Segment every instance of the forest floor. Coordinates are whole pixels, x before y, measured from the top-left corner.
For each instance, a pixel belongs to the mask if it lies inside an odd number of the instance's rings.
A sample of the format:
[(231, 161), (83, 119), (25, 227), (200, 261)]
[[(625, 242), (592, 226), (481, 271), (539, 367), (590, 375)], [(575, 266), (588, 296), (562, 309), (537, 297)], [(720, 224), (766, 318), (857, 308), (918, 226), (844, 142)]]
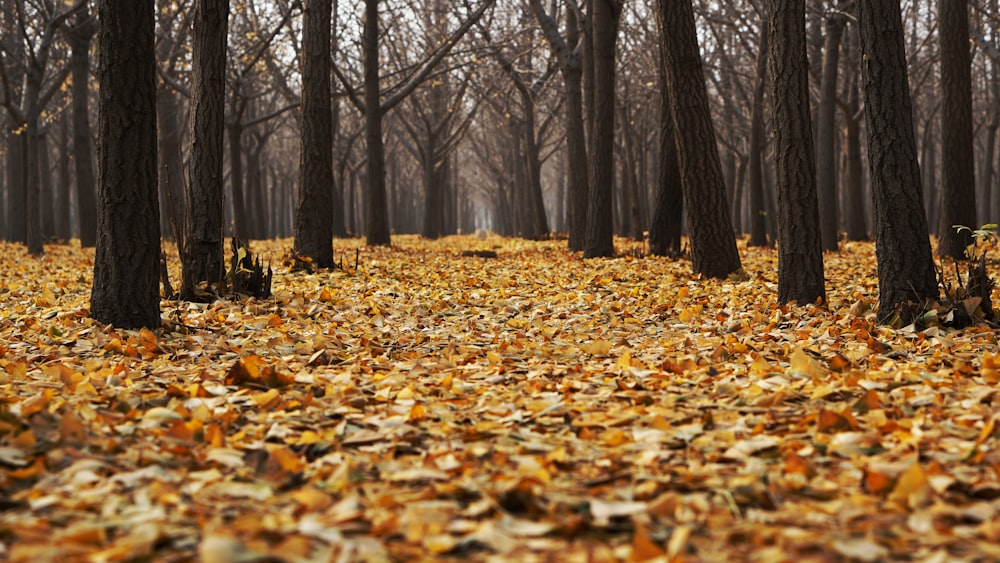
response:
[[(695, 561), (1000, 560), (1000, 375), (996, 332), (984, 324), (958, 331), (876, 327), (870, 308), (877, 295), (873, 245), (850, 243), (826, 259), (828, 306), (779, 307), (776, 303), (776, 254), (769, 249), (741, 249), (745, 274), (723, 281), (697, 279), (686, 262), (632, 256), (642, 247), (618, 240), (622, 258), (586, 261), (565, 251), (565, 242), (527, 242), (490, 236), (427, 241), (401, 235), (390, 250), (364, 248), (361, 241), (335, 241), (347, 269), (308, 275), (279, 264), (291, 241), (254, 243), (254, 250), (276, 263), (273, 298), (208, 304), (162, 301), (164, 329), (117, 331), (87, 318), (93, 250), (48, 245), (44, 258), (28, 258), (20, 246), (0, 245), (0, 559), (15, 561), (315, 561), (340, 560)], [(496, 259), (460, 255), (461, 250), (493, 250)]]

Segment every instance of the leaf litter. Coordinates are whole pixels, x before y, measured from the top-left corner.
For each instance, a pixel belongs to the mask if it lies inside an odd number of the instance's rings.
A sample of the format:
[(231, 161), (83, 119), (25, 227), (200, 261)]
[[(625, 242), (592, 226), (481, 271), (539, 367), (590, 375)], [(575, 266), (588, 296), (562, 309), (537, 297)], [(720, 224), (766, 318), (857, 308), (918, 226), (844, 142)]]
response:
[[(434, 243), (403, 235), (392, 249), (362, 248), (360, 241), (338, 241), (338, 251), (360, 254), (355, 267), (317, 273), (277, 268), (271, 299), (205, 303), (162, 302), (164, 329), (127, 331), (99, 325), (87, 317), (93, 250), (53, 246), (43, 258), (28, 258), (20, 246), (2, 245), (0, 330), (0, 558), (11, 560), (380, 561), (437, 558), (523, 560), (943, 560), (1000, 558), (1000, 494), (997, 413), (998, 368), (996, 333), (986, 325), (897, 329), (875, 325), (876, 269), (871, 244), (847, 243), (840, 255), (826, 255), (829, 305), (777, 306), (774, 251), (742, 248), (745, 274), (722, 281), (693, 278), (686, 263), (656, 258), (581, 259), (564, 251), (564, 243), (453, 236)], [(289, 242), (255, 242), (258, 253), (280, 257)]]

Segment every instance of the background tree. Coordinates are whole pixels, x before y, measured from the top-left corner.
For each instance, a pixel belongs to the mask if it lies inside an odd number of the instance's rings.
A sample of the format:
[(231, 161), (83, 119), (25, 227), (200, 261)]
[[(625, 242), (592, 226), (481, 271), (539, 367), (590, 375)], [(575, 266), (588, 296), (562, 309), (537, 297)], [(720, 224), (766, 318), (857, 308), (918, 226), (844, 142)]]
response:
[(841, 42), (847, 19), (846, 11), (850, 2), (840, 2), (830, 15), (826, 17), (824, 51), (817, 117), (816, 163), (819, 201), (819, 222), (821, 229), (822, 249), (826, 251), (837, 251), (839, 247), (839, 218), (836, 168), (838, 153), (835, 149), (837, 85), (840, 60)]
[(76, 16), (68, 34), (71, 49), (70, 66), (72, 80), (73, 160), (75, 171), (77, 207), (79, 221), (79, 235), (81, 246), (90, 248), (96, 244), (97, 222), (97, 212), (93, 156), (92, 129), (90, 125), (89, 103), (90, 53), (91, 42), (97, 26), (85, 3)]
[(573, 251), (583, 251), (585, 246), (589, 189), (588, 161), (584, 122), (583, 97), (583, 50), (585, 43), (582, 36), (589, 30), (581, 30), (582, 11), (575, 0), (565, 0), (565, 37), (560, 33), (554, 14), (546, 12), (540, 0), (529, 0), (532, 10), (558, 63), (564, 81), (565, 99), (565, 111), (564, 124), (566, 131), (566, 175), (569, 223), (568, 236), (568, 248)]
[(940, 56), (942, 168), (941, 185), (941, 217), (938, 232), (938, 255), (960, 259), (965, 257), (965, 249), (972, 242), (970, 230), (956, 230), (955, 225), (978, 228), (975, 186), (975, 169), (973, 141), (971, 63), (968, 18), (968, 2), (964, 0), (938, 0)]
[(90, 311), (93, 319), (123, 328), (156, 327), (160, 326), (159, 293), (159, 274), (160, 242), (158, 216), (155, 100), (156, 94), (154, 32), (155, 0), (98, 0), (98, 42), (102, 46), (98, 54), (98, 78), (100, 85), (98, 132), (98, 230)]
[(927, 223), (921, 200), (921, 182), (914, 137), (901, 12), (898, 3), (878, 0), (857, 0), (859, 30), (862, 53), (862, 83), (868, 140), (869, 163), (872, 176), (875, 222), (876, 255), (878, 263), (879, 291), (878, 319), (883, 322), (890, 321), (898, 312), (900, 322), (907, 323), (925, 300), (938, 298), (938, 289), (928, 235)]
[(820, 236), (808, 85), (808, 62), (806, 56), (805, 0), (766, 0), (769, 32), (768, 64), (772, 87), (772, 102), (774, 114), (778, 218), (778, 302), (796, 301), (803, 304), (825, 299), (821, 240)]

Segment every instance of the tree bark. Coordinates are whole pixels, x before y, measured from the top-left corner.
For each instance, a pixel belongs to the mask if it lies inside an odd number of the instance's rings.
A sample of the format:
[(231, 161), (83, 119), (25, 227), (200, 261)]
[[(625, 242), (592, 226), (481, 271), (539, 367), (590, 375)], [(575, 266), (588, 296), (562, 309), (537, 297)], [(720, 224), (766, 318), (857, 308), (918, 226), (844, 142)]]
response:
[(94, 19), (85, 9), (77, 14), (68, 35), (71, 48), (70, 62), (72, 82), (73, 148), (76, 184), (76, 201), (78, 214), (80, 243), (82, 247), (93, 247), (96, 243), (97, 219), (97, 208), (93, 159), (92, 133), (89, 118), (88, 100), (89, 96), (88, 89), (90, 69), (89, 53), (92, 39), (97, 28)]
[(649, 232), (649, 245), (651, 254), (661, 256), (678, 257), (682, 249), (681, 244), (683, 213), (683, 198), (682, 183), (676, 145), (677, 138), (670, 109), (670, 97), (666, 87), (663, 66), (664, 62), (661, 57), (661, 91), (658, 187), (654, 211)]
[(805, 0), (766, 0), (771, 38), (768, 51), (768, 61), (774, 118), (777, 197), (778, 264), (778, 299), (780, 303), (796, 301), (802, 304), (825, 300), (821, 236), (819, 223), (815, 167), (809, 101), (805, 22)]
[(311, 258), (317, 267), (332, 268), (334, 264), (332, 245), (333, 231), (332, 219), (334, 211), (333, 192), (333, 152), (330, 49), (331, 45), (331, 24), (332, 0), (308, 0), (305, 5), (305, 19), (303, 41), (303, 79), (300, 166), (300, 186), (295, 216), (295, 249), (297, 253)]
[[(940, 256), (958, 259), (965, 258), (965, 248), (972, 243), (971, 229), (978, 228), (976, 210), (972, 107), (971, 60), (968, 22), (968, 0), (938, 0), (939, 37), (941, 58), (940, 64), (941, 104), (942, 175), (941, 180), (941, 212), (938, 233), (938, 252)], [(968, 227), (959, 231), (955, 226)]]
[(767, 56), (769, 41), (769, 25), (766, 15), (761, 22), (758, 57), (757, 58), (756, 79), (751, 116), (751, 125), (748, 155), (750, 222), (750, 236), (747, 245), (761, 247), (769, 245), (767, 231), (763, 162), (764, 138), (764, 119), (763, 115), (765, 91), (767, 80)]
[(155, 0), (98, 0), (99, 31), (98, 78), (100, 82), (98, 133), (98, 229), (90, 313), (95, 320), (122, 328), (155, 327), (160, 326), (159, 287), (160, 234), (158, 219), (156, 129), (156, 59), (154, 46)]
[(381, 105), (378, 47), (378, 15), (379, 0), (365, 0), (365, 11), (363, 36), (365, 124), (366, 150), (368, 159), (365, 198), (365, 220), (366, 243), (371, 246), (387, 246), (391, 244), (386, 195), (386, 181), (385, 152), (382, 134), (383, 109)]
[(58, 191), (55, 222), (56, 226), (56, 238), (63, 243), (67, 243), (72, 238), (71, 223), (71, 195), (70, 152), (71, 148), (70, 141), (69, 122), (70, 118), (69, 112), (64, 110), (60, 117), (59, 126), (60, 134), (58, 172), (58, 177), (57, 181)]
[(590, 138), (590, 184), (588, 208), (587, 232), (583, 257), (609, 257), (614, 255), (614, 223), (613, 219), (614, 167), (615, 58), (618, 24), (622, 8), (620, 0), (593, 0), (592, 19), (594, 79), (593, 129)]
[(197, 0), (193, 8), (192, 89), (189, 129), (190, 152), (186, 193), (185, 245), (182, 256), (182, 275), (181, 298), (187, 300), (195, 299), (195, 287), (200, 283), (221, 284), (224, 271), (224, 221), (223, 138), (225, 126), (225, 77), (228, 0)]
[(691, 245), (692, 267), (695, 273), (710, 277), (723, 278), (739, 270), (741, 265), (729, 216), (729, 206), (725, 196), (725, 184), (717, 148), (697, 39), (693, 8), (690, 0), (658, 0), (658, 20), (673, 118), (676, 130), (678, 151), (684, 198), (688, 205), (688, 222)]
[(838, 153), (835, 149), (836, 125), (836, 107), (837, 87), (841, 42), (846, 21), (846, 15), (838, 10), (828, 17), (825, 25), (826, 33), (817, 123), (816, 164), (818, 185), (820, 225), (823, 251), (839, 251), (839, 220), (837, 180), (836, 174)]
[(898, 3), (879, 0), (858, 0), (857, 4), (862, 56), (862, 82), (868, 141), (869, 166), (871, 171), (875, 221), (876, 255), (878, 264), (879, 294), (878, 319), (882, 322), (908, 323), (926, 300), (938, 298), (938, 289), (921, 196), (921, 180), (914, 137), (900, 7)]

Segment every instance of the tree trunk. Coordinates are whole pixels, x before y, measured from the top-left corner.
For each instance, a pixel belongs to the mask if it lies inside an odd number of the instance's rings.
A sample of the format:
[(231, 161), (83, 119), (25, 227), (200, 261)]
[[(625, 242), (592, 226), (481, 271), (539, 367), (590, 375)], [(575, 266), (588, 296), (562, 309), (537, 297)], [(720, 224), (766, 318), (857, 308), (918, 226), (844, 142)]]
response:
[(54, 214), (56, 199), (53, 187), (50, 158), (48, 133), (49, 126), (39, 128), (37, 144), (38, 155), (39, 195), (40, 221), (40, 232), (42, 242), (51, 242), (55, 237), (55, 219)]
[(157, 101), (159, 171), (159, 187), (161, 218), (161, 233), (170, 233), (178, 245), (178, 250), (183, 248), (185, 207), (184, 202), (184, 168), (182, 148), (183, 143), (182, 126), (177, 94), (163, 87), (158, 93)]
[(56, 214), (56, 236), (60, 242), (67, 243), (72, 238), (71, 221), (71, 206), (70, 143), (69, 121), (70, 117), (68, 112), (64, 110), (60, 117), (59, 125), (60, 133), (58, 175), (57, 185), (58, 191)]
[(692, 266), (695, 273), (711, 277), (724, 278), (741, 268), (725, 194), (725, 187), (708, 100), (697, 37), (693, 8), (690, 0), (658, 0), (658, 18), (672, 114), (676, 131), (680, 169), (685, 201), (688, 205), (688, 222), (691, 244)]
[(615, 165), (614, 161), (615, 65), (615, 56), (618, 26), (622, 6), (619, 0), (592, 0), (591, 26), (593, 41), (594, 94), (592, 125), (592, 133), (590, 137), (590, 182), (587, 230), (584, 252), (584, 257), (609, 257), (614, 255), (613, 228), (613, 201)]
[(826, 251), (839, 251), (838, 234), (839, 224), (838, 199), (836, 176), (838, 153), (835, 149), (836, 125), (836, 100), (841, 41), (847, 17), (840, 11), (835, 11), (826, 21), (826, 35), (817, 123), (816, 166), (819, 200), (819, 216), (822, 239), (822, 249)]
[(225, 76), (228, 5), (227, 0), (196, 0), (193, 19), (192, 74), (189, 132), (190, 151), (186, 194), (185, 247), (182, 256), (182, 275), (181, 298), (187, 300), (195, 299), (195, 287), (200, 283), (221, 284), (224, 272), (224, 178), (223, 173), (224, 151), (223, 138), (225, 127)]
[[(941, 102), (942, 175), (941, 182), (941, 213), (938, 231), (938, 255), (958, 259), (965, 258), (965, 248), (972, 243), (971, 229), (978, 228), (976, 211), (972, 108), (971, 61), (968, 22), (968, 0), (938, 0), (939, 37), (941, 58), (940, 66)], [(955, 226), (968, 227), (959, 231)]]
[(366, 214), (365, 228), (367, 244), (371, 246), (389, 246), (391, 243), (386, 196), (386, 179), (385, 152), (382, 135), (383, 108), (381, 107), (378, 47), (378, 12), (379, 0), (365, 0), (365, 11), (363, 37), (365, 124), (365, 132), (367, 157), (366, 190), (364, 203)]
[(765, 89), (767, 81), (767, 56), (769, 41), (769, 24), (766, 15), (761, 22), (759, 49), (757, 57), (756, 80), (753, 101), (748, 157), (750, 216), (750, 236), (747, 246), (768, 246), (764, 181), (764, 174), (762, 165), (764, 145), (764, 120), (763, 116)]
[(862, 81), (875, 218), (876, 257), (878, 262), (879, 296), (878, 319), (882, 322), (908, 323), (925, 300), (938, 298), (938, 288), (921, 197), (921, 182), (914, 137), (900, 7), (898, 3), (879, 0), (857, 0), (858, 22), (863, 56)]
[(159, 289), (160, 234), (158, 219), (156, 133), (156, 58), (154, 46), (155, 0), (98, 0), (99, 27), (98, 78), (100, 83), (98, 133), (98, 232), (91, 298), (90, 313), (95, 320), (122, 328), (155, 327), (160, 326)]
[(777, 188), (778, 274), (778, 299), (780, 303), (795, 301), (804, 304), (825, 300), (821, 236), (819, 223), (815, 167), (809, 101), (805, 22), (805, 0), (767, 0), (766, 5), (771, 36), (768, 53), (774, 120)]
[(88, 98), (88, 88), (90, 69), (89, 55), (91, 43), (96, 27), (94, 19), (85, 9), (77, 14), (68, 36), (71, 47), (70, 63), (72, 82), (73, 146), (76, 184), (76, 201), (78, 214), (80, 243), (82, 247), (93, 247), (96, 243), (97, 219), (97, 208), (93, 159), (92, 133), (89, 119)]
[(847, 162), (847, 168), (845, 192), (846, 231), (847, 239), (851, 241), (864, 241), (869, 240), (867, 227), (864, 186), (864, 173), (862, 164), (860, 123), (857, 115), (860, 110), (860, 103), (855, 73), (851, 80), (851, 91), (849, 95), (848, 108), (851, 115), (845, 117), (846, 125), (845, 139)]
[(661, 58), (661, 91), (658, 188), (654, 212), (649, 231), (649, 245), (651, 254), (661, 256), (678, 257), (682, 251), (681, 244), (683, 213), (683, 191), (676, 144), (677, 138), (670, 109), (670, 97), (662, 75), (664, 62)]
[(333, 138), (331, 124), (333, 120), (331, 96), (331, 65), (330, 61), (332, 0), (309, 0), (305, 5), (305, 17), (303, 41), (303, 79), (300, 163), (300, 186), (295, 216), (295, 252), (312, 259), (319, 268), (332, 268), (334, 264), (332, 245), (333, 231), (332, 218), (334, 210), (333, 193)]

